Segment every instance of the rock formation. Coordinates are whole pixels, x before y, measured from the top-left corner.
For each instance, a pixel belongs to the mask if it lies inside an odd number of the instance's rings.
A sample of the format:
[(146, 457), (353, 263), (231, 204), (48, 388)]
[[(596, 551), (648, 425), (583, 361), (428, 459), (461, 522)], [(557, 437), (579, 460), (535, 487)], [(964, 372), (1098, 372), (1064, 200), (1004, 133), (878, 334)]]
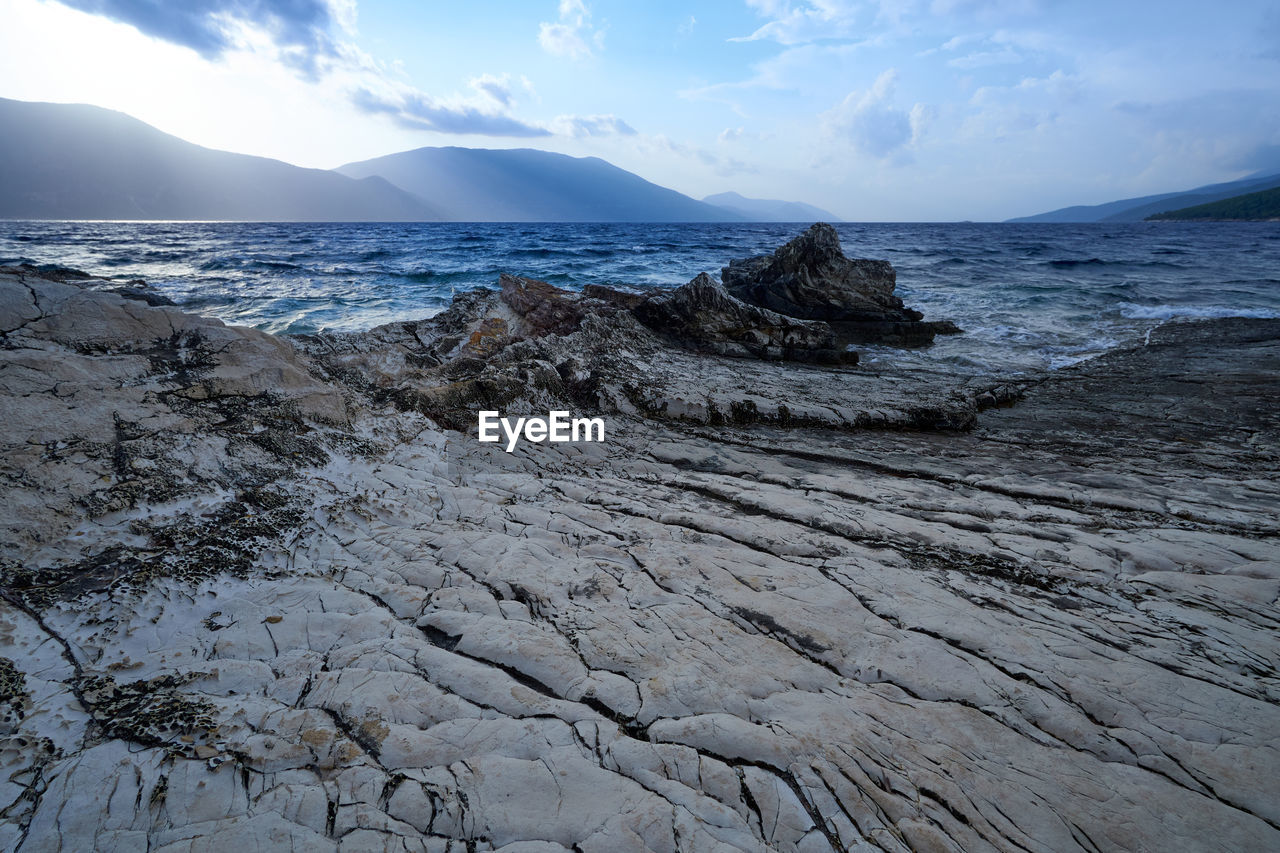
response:
[(655, 294), (637, 304), (633, 309), (638, 319), (651, 329), (672, 339), (687, 349), (733, 356), (843, 364), (857, 363), (857, 354), (839, 346), (829, 325), (818, 321), (799, 320), (745, 303), (737, 299), (703, 273), (681, 288)]
[[(771, 423), (858, 429), (866, 427), (966, 429), (972, 427), (979, 409), (1017, 397), (1019, 386), (991, 377), (959, 378), (923, 371), (886, 381), (876, 370), (848, 370), (858, 356), (842, 348), (825, 322), (796, 320), (738, 301), (704, 275), (675, 290), (638, 295), (593, 285), (576, 294), (542, 282), (503, 275), (501, 291), (479, 290), (458, 296), (449, 310), (427, 321), (391, 324), (364, 334), (305, 339), (301, 345), (329, 373), (462, 430), (473, 424), (477, 409), (501, 409), (523, 414), (575, 408), (709, 424)], [(770, 362), (779, 358), (793, 363), (782, 371)]]
[(722, 271), (722, 280), (727, 290), (738, 299), (791, 317), (831, 322), (844, 340), (852, 342), (916, 345), (930, 342), (936, 335), (960, 332), (950, 321), (923, 322), (920, 312), (904, 307), (902, 300), (894, 295), (897, 274), (890, 263), (881, 260), (851, 259), (844, 256), (836, 230), (826, 223), (818, 223), (770, 255), (731, 261)]
[[(0, 274), (0, 816), (0, 850), (585, 851), (682, 850), (1256, 850), (1280, 848), (1280, 645), (1275, 609), (1280, 593), (1280, 424), (1274, 418), (1280, 321), (1229, 321), (1157, 330), (1148, 343), (1015, 388), (1000, 383), (726, 356), (680, 348), (639, 321), (630, 295), (568, 297), (522, 281), (459, 297), (444, 315), (355, 334), (284, 340), (105, 291), (110, 282), (57, 282), (22, 271)], [(608, 414), (604, 444), (524, 444), (511, 454), (473, 438), (478, 406), (545, 413), (549, 405)]]

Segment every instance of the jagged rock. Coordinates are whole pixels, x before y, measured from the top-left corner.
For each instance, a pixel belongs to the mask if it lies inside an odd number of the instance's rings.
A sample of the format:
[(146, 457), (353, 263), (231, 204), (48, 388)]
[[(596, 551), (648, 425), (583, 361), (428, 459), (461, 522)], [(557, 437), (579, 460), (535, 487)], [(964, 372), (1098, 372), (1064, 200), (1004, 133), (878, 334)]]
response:
[(0, 266), (0, 275), (10, 275), (18, 277), (33, 276), (38, 278), (61, 282), (76, 282), (83, 286), (115, 293), (125, 298), (144, 302), (153, 306), (174, 306), (174, 302), (141, 279), (135, 279), (122, 283), (111, 280), (96, 279), (88, 273), (80, 270), (53, 264), (39, 264), (23, 263), (15, 266)]
[[(844, 429), (970, 429), (980, 409), (1017, 396), (1018, 388), (992, 377), (961, 377), (925, 370), (888, 379), (877, 369), (847, 370), (857, 355), (838, 348), (822, 323), (794, 320), (739, 302), (705, 277), (680, 289), (644, 296), (593, 286), (580, 295), (561, 290), (549, 298), (572, 300), (583, 312), (578, 328), (566, 334), (530, 334), (523, 318), (493, 289), (460, 294), (448, 310), (427, 321), (391, 324), (360, 335), (311, 336), (303, 340), (309, 352), (329, 374), (461, 432), (474, 427), (477, 410), (500, 409), (521, 415), (564, 409), (635, 415), (715, 426), (754, 423)], [(655, 328), (638, 321), (643, 314)]]
[(151, 306), (172, 306), (177, 305), (174, 301), (141, 280), (135, 280), (123, 285), (113, 285), (101, 288), (127, 299), (131, 299), (143, 302)]
[(894, 295), (896, 272), (888, 261), (846, 258), (842, 250), (837, 232), (829, 224), (817, 223), (770, 255), (731, 261), (722, 271), (722, 280), (729, 293), (741, 300), (791, 317), (830, 322), (842, 339), (853, 343), (927, 344), (935, 335), (960, 332), (950, 321), (923, 323), (920, 312), (904, 307), (902, 300)]
[(600, 285), (588, 284), (583, 287), (582, 293), (586, 297), (629, 310), (633, 309), (646, 300), (648, 295), (634, 292), (623, 291)]
[(75, 281), (86, 282), (94, 278), (88, 273), (78, 269), (55, 264), (40, 264), (22, 263), (15, 266), (0, 266), (0, 274), (18, 276), (32, 276), (53, 281), (62, 282)]
[(501, 299), (525, 320), (525, 334), (530, 337), (540, 337), (550, 334), (561, 335), (570, 333), (579, 327), (584, 311), (570, 292), (554, 287), (546, 282), (501, 273), (500, 278)]
[(829, 224), (817, 223), (770, 255), (730, 261), (722, 271), (722, 280), (727, 290), (740, 299), (797, 318), (830, 321), (878, 321), (919, 320), (921, 315), (904, 308), (901, 299), (895, 296), (896, 272), (888, 261), (846, 258), (842, 250), (837, 232)]
[(653, 294), (635, 306), (634, 313), (648, 327), (672, 339), (687, 349), (717, 353), (721, 355), (841, 364), (856, 364), (857, 354), (839, 347), (829, 326), (821, 322), (798, 320), (745, 303), (729, 294), (724, 287), (703, 273), (682, 287)]

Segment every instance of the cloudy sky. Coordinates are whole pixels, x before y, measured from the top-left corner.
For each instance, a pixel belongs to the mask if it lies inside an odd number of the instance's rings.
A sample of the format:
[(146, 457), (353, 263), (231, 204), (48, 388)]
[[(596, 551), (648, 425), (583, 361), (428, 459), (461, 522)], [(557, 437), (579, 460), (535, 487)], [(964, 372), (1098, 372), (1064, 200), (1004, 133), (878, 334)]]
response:
[(660, 0), (471, 0), (465, 3), (398, 0), (0, 0), (0, 97), (91, 104), (121, 110), (178, 136), (207, 146), (325, 167), (425, 145), (543, 148), (577, 156), (595, 155), (695, 197), (732, 189), (749, 196), (808, 201), (854, 220), (1002, 219), (1068, 205), (1178, 189), (1280, 168), (1280, 8), (1271, 0), (731, 0), (677, 3)]

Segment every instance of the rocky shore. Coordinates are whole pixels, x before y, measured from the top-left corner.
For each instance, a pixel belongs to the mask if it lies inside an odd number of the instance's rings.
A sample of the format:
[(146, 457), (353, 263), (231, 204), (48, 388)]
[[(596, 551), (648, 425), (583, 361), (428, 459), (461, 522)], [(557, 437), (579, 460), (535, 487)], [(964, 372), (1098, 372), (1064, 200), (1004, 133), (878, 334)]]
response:
[[(777, 252), (655, 296), (588, 286), (580, 295), (510, 275), (493, 290), (461, 294), (441, 316), (352, 334), (286, 339), (184, 313), (146, 287), (23, 268), (0, 274), (0, 850), (595, 851), (646, 850), (1258, 850), (1280, 848), (1280, 519), (1280, 321), (1230, 320), (1160, 327), (1131, 347), (1044, 377), (967, 377), (857, 365), (850, 342), (922, 343), (955, 327), (924, 319), (893, 296), (892, 268), (846, 258), (820, 226)], [(557, 408), (607, 419), (605, 443), (521, 444), (512, 452), (475, 440), (478, 409), (540, 415)]]

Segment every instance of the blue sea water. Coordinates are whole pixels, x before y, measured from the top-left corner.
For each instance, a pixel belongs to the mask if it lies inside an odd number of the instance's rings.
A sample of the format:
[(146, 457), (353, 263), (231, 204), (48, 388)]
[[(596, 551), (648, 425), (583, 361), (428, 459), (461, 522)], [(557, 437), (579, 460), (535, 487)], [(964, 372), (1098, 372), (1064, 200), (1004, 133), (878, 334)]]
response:
[[(593, 282), (641, 289), (678, 286), (704, 270), (715, 275), (731, 259), (769, 252), (804, 229), (791, 224), (383, 224), (52, 222), (0, 221), (0, 263), (56, 264), (123, 279), (142, 278), (191, 311), (274, 332), (305, 333), (323, 330), (359, 330), (390, 321), (430, 316), (446, 306), (454, 292), (496, 284), (500, 271), (529, 276), (571, 289)], [(1280, 317), (1280, 223), (990, 224), (849, 224), (837, 225), (847, 255), (888, 259), (898, 271), (898, 294), (931, 319), (952, 319), (967, 332), (918, 351), (864, 350), (864, 362), (927, 360), (976, 369), (1027, 370), (1067, 365), (1133, 340), (1161, 321), (1222, 316)]]

